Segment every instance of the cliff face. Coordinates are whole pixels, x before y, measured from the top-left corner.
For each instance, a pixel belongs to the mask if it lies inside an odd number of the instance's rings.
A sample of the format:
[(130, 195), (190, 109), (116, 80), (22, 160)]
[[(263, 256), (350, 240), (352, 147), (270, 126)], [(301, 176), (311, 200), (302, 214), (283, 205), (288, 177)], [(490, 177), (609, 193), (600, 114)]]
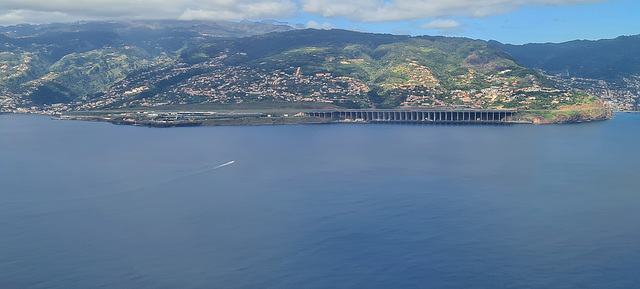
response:
[(571, 123), (578, 122), (595, 121), (611, 119), (613, 115), (610, 109), (604, 108), (591, 108), (593, 109), (579, 110), (572, 111), (568, 114), (558, 114), (552, 123)]
[(535, 124), (557, 124), (572, 123), (594, 121), (605, 120), (613, 118), (611, 110), (601, 106), (576, 106), (574, 107), (570, 107), (558, 110), (544, 111), (527, 111), (519, 112), (514, 118), (515, 121), (527, 122)]

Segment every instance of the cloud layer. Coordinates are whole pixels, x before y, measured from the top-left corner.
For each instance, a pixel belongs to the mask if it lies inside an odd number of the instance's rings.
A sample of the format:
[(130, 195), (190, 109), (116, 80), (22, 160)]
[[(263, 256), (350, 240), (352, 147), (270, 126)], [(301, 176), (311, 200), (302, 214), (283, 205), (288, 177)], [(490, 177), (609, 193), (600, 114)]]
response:
[(16, 23), (29, 22), (34, 23), (81, 20), (129, 19), (158, 19), (205, 20), (236, 20), (249, 19), (253, 20), (291, 17), (297, 14), (299, 10), (297, 3), (291, 0), (1, 0), (0, 5), (0, 23)]
[(460, 27), (461, 25), (460, 23), (453, 20), (445, 19), (437, 19), (420, 26), (421, 29), (451, 29)]
[(560, 5), (568, 5), (586, 3), (601, 2), (606, 0), (391, 0), (387, 1), (379, 0), (300, 0), (302, 11), (324, 17), (344, 17), (348, 19), (364, 22), (386, 22), (419, 19), (440, 18), (456, 16), (463, 16), (476, 18), (511, 12), (527, 5), (539, 6)]
[(475, 18), (511, 12), (527, 5), (539, 6), (552, 5), (567, 5), (606, 1), (604, 0), (1, 0), (0, 5), (0, 23), (6, 24), (28, 22), (32, 23), (61, 21), (126, 18), (131, 19), (186, 19), (231, 20), (250, 19), (255, 20), (269, 18), (280, 19), (294, 16), (302, 12), (328, 18), (342, 18), (362, 22), (387, 22), (418, 19), (445, 18), (455, 16), (462, 16)]

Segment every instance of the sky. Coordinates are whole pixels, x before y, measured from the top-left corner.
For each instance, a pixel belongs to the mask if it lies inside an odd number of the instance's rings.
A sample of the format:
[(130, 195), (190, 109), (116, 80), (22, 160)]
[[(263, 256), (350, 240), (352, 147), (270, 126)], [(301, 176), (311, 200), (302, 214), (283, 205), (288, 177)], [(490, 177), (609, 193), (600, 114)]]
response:
[(499, 41), (513, 44), (559, 42), (581, 39), (593, 40), (640, 34), (640, 0), (635, 0), (1, 0), (0, 5), (0, 25), (31, 23), (71, 22), (81, 20), (122, 20), (155, 19), (254, 21), (273, 20), (303, 25), (310, 28), (327, 29), (339, 28), (367, 32), (418, 35), (440, 35)]

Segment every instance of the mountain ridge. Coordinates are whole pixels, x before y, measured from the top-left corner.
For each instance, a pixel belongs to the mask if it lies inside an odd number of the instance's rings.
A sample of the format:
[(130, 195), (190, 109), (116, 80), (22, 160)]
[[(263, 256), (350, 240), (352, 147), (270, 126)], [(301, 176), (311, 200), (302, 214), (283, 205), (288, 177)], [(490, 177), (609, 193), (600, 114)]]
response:
[(0, 42), (5, 44), (0, 52), (0, 94), (4, 94), (3, 109), (34, 106), (51, 108), (54, 104), (61, 110), (92, 109), (188, 104), (284, 101), (324, 102), (351, 108), (388, 108), (401, 106), (442, 107), (550, 109), (587, 100), (585, 96), (557, 86), (544, 75), (520, 64), (521, 60), (504, 50), (497, 43), (458, 37), (430, 36), (413, 36), (367, 33), (336, 29), (330, 30), (298, 29), (278, 23), (177, 21), (137, 21), (133, 22), (94, 22), (32, 26), (0, 27)]
[(495, 41), (487, 42), (504, 50), (520, 62), (529, 67), (541, 69), (553, 74), (560, 73), (566, 73), (572, 76), (601, 79), (615, 81), (632, 74), (640, 73), (640, 35), (632, 35), (628, 36), (620, 36), (612, 39), (590, 40), (576, 40), (559, 43), (532, 43), (520, 45), (505, 44)]
[(127, 90), (109, 91), (107, 98), (114, 98), (137, 87), (151, 88), (141, 97), (122, 100), (128, 105), (187, 104), (197, 102), (290, 101), (307, 101), (326, 102), (350, 108), (388, 108), (400, 106), (455, 106), (485, 108), (514, 108), (519, 107), (548, 108), (574, 103), (575, 97), (557, 98), (563, 93), (553, 88), (553, 84), (537, 73), (515, 63), (506, 53), (481, 41), (462, 38), (434, 37), (418, 37), (354, 32), (345, 30), (326, 30), (304, 29), (212, 42), (182, 51), (179, 62), (181, 66), (173, 72), (176, 76), (182, 71), (194, 72), (169, 82), (154, 82), (155, 75), (126, 83)]
[(519, 45), (502, 44), (494, 41), (488, 43), (504, 50), (511, 55), (519, 62), (527, 66), (541, 71), (546, 74), (562, 89), (585, 91), (602, 99), (607, 106), (616, 110), (638, 110), (640, 102), (640, 35), (630, 35), (628, 36), (620, 36), (612, 39), (592, 40), (577, 40), (560, 43), (542, 43)]

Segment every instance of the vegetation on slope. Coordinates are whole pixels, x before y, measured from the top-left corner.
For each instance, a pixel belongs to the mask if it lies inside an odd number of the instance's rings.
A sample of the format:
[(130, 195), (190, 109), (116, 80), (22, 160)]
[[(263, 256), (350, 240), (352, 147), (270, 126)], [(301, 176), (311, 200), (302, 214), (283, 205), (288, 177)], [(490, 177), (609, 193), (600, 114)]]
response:
[[(76, 110), (129, 108), (167, 105), (184, 106), (219, 104), (303, 102), (350, 108), (389, 108), (410, 106), (445, 108), (525, 109), (551, 109), (588, 102), (585, 97), (557, 89), (542, 75), (521, 65), (501, 49), (485, 42), (463, 38), (421, 36), (417, 37), (364, 33), (341, 30), (291, 30), (285, 26), (253, 23), (217, 24), (201, 22), (140, 21), (131, 23), (86, 23), (15, 27), (0, 39), (0, 92), (18, 96), (16, 102), (28, 107), (34, 105), (63, 107)], [(250, 35), (252, 32), (280, 32), (241, 38), (228, 37)]]
[[(334, 78), (349, 77), (367, 85), (368, 94), (347, 102), (341, 100), (340, 105), (348, 107), (357, 107), (370, 107), (387, 108), (402, 105), (462, 105), (482, 107), (498, 106), (496, 101), (513, 102), (510, 107), (523, 107), (522, 100), (507, 92), (534, 86), (548, 88), (541, 92), (537, 88), (539, 100), (547, 98), (548, 102), (530, 101), (526, 106), (530, 108), (547, 108), (563, 104), (548, 96), (559, 94), (553, 91), (553, 84), (537, 73), (518, 64), (505, 52), (482, 41), (460, 38), (422, 36), (418, 37), (363, 33), (340, 30), (326, 31), (309, 29), (210, 43), (183, 52), (181, 56), (185, 62), (193, 64), (203, 62), (213, 58), (223, 58), (226, 66), (241, 66), (262, 72), (279, 71), (288, 74), (318, 75), (329, 74)], [(501, 96), (490, 101), (476, 100), (476, 90), (491, 89)]]
[(294, 28), (285, 25), (254, 22), (168, 21), (156, 20), (154, 21), (108, 22), (85, 22), (32, 25), (20, 25), (0, 27), (0, 92), (17, 96), (28, 103), (37, 105), (59, 103), (90, 99), (94, 93), (101, 91), (113, 85), (135, 71), (157, 65), (165, 66), (168, 59), (173, 59), (181, 50), (220, 38), (239, 37), (278, 31), (286, 31)]
[(640, 75), (640, 35), (633, 36), (622, 36), (617, 38), (593, 41), (579, 40), (561, 43), (549, 43), (517, 45), (503, 44), (496, 42), (489, 43), (506, 51), (522, 64), (532, 68), (538, 68), (553, 74), (567, 74), (572, 77), (599, 79), (614, 82), (619, 82), (624, 78), (628, 78), (634, 75)]

